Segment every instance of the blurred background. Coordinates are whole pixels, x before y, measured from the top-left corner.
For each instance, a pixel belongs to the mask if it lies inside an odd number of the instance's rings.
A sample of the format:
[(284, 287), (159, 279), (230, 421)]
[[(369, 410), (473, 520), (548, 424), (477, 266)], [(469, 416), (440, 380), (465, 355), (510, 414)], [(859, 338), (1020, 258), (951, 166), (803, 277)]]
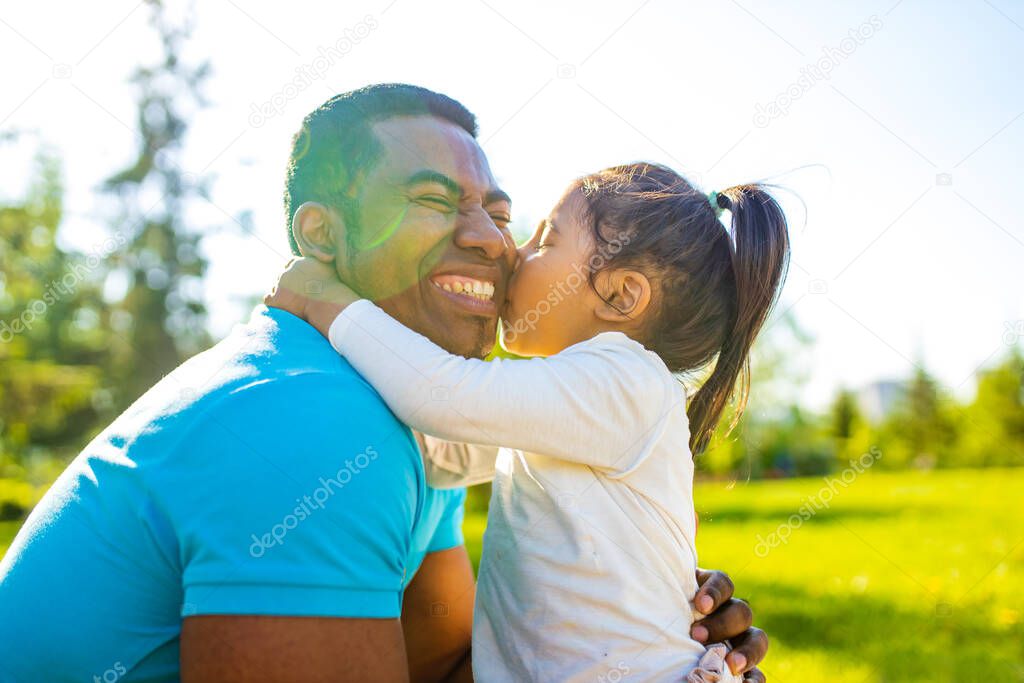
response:
[[(740, 424), (698, 460), (701, 564), (729, 571), (774, 643), (764, 667), (771, 681), (1024, 681), (1024, 375), (1024, 224), (1018, 188), (1024, 141), (1024, 4), (1016, 0), (892, 1), (839, 4), (638, 0), (613, 4), (474, 1), (426, 4), (403, 0), (351, 3), (168, 2), (116, 0), (98, 5), (17, 4), (0, 9), (0, 57), (5, 65), (0, 104), (0, 552), (67, 460), (161, 376), (244, 321), (289, 257), (281, 197), (290, 140), (305, 114), (334, 94), (373, 82), (402, 81), (426, 86), (462, 100), (480, 119), (482, 145), (501, 184), (514, 198), (514, 232), (524, 238), (575, 176), (617, 163), (646, 159), (672, 165), (708, 191), (758, 179), (775, 183), (792, 224), (793, 260), (785, 293), (756, 350), (751, 402)], [(465, 531), (475, 559), (486, 518), (487, 487), (472, 489)]]

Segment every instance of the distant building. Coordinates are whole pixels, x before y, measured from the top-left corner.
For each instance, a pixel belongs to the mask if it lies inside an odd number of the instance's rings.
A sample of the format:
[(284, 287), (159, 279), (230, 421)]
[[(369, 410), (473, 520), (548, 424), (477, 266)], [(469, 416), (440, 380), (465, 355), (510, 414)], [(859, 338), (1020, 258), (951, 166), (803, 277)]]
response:
[(861, 412), (870, 422), (879, 422), (891, 413), (894, 407), (907, 395), (907, 382), (895, 380), (882, 380), (870, 384), (859, 390), (856, 394), (857, 405)]

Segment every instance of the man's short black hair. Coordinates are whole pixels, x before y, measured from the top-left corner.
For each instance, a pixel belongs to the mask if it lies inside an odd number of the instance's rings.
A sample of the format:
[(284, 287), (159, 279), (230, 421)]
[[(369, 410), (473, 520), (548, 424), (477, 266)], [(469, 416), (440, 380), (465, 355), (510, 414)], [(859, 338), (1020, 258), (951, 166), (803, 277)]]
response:
[(354, 206), (347, 193), (358, 173), (369, 168), (379, 155), (381, 148), (371, 129), (372, 123), (396, 116), (432, 115), (454, 123), (476, 138), (478, 130), (475, 116), (461, 103), (445, 95), (417, 86), (405, 84), (376, 84), (334, 96), (305, 117), (302, 127), (293, 138), (289, 164), (287, 168), (284, 198), (288, 239), (293, 253), (299, 255), (298, 246), (291, 232), (291, 223), (295, 209), (306, 201), (316, 201), (340, 210), (352, 230), (356, 228)]

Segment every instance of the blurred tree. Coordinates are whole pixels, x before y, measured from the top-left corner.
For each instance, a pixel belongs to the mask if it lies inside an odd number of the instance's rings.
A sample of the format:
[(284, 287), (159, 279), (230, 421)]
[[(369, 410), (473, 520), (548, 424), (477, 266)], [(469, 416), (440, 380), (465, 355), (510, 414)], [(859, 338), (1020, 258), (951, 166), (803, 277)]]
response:
[(974, 401), (962, 411), (959, 426), (959, 440), (956, 458), (949, 465), (989, 466), (1024, 465), (1024, 359), (1019, 348), (1014, 348), (1005, 360), (995, 367), (979, 373), (977, 392)]
[(857, 458), (868, 451), (871, 445), (871, 429), (860, 409), (854, 393), (844, 388), (839, 390), (830, 409), (828, 425), (828, 434), (831, 439), (835, 457), (840, 468), (846, 467), (851, 459)]
[(927, 371), (918, 365), (908, 385), (906, 394), (882, 424), (879, 431), (879, 440), (884, 455), (883, 466), (888, 467), (912, 466), (925, 468), (950, 462), (955, 456), (954, 440), (956, 428), (954, 407), (951, 400)]
[(854, 394), (844, 388), (839, 390), (833, 403), (831, 411), (831, 434), (833, 438), (843, 440), (851, 438), (856, 425), (860, 420), (859, 411)]
[(37, 463), (69, 454), (81, 446), (82, 438), (97, 429), (110, 411), (104, 371), (110, 360), (105, 330), (108, 308), (100, 295), (102, 257), (117, 245), (115, 240), (95, 246), (87, 255), (67, 251), (58, 246), (57, 233), (62, 216), (63, 190), (59, 160), (44, 149), (36, 157), (33, 179), (24, 200), (0, 205), (0, 474), (23, 477)]
[(174, 22), (160, 0), (146, 0), (151, 10), (151, 23), (162, 47), (162, 58), (155, 64), (137, 68), (131, 80), (139, 90), (138, 115), (139, 152), (127, 168), (106, 179), (105, 188), (119, 200), (117, 226), (126, 232), (127, 246), (113, 259), (114, 277), (127, 282), (127, 292), (118, 305), (119, 314), (113, 318), (113, 328), (126, 343), (119, 346), (121, 386), (129, 399), (138, 396), (185, 358), (208, 344), (201, 284), (207, 265), (199, 250), (200, 235), (184, 227), (185, 208), (191, 199), (208, 196), (203, 180), (183, 171), (179, 163), (189, 117), (206, 104), (199, 91), (209, 71), (207, 62), (189, 66), (180, 56), (191, 26)]

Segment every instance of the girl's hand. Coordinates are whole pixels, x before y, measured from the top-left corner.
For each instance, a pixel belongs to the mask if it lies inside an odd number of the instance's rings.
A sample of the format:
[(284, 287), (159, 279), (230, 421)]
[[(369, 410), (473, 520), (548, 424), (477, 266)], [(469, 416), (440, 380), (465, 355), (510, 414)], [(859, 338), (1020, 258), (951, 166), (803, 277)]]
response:
[(362, 298), (347, 286), (340, 282), (331, 266), (311, 258), (301, 257), (291, 261), (279, 279), (274, 291), (264, 297), (264, 304), (284, 310), (307, 321), (326, 337), (331, 324), (340, 312), (350, 304)]

